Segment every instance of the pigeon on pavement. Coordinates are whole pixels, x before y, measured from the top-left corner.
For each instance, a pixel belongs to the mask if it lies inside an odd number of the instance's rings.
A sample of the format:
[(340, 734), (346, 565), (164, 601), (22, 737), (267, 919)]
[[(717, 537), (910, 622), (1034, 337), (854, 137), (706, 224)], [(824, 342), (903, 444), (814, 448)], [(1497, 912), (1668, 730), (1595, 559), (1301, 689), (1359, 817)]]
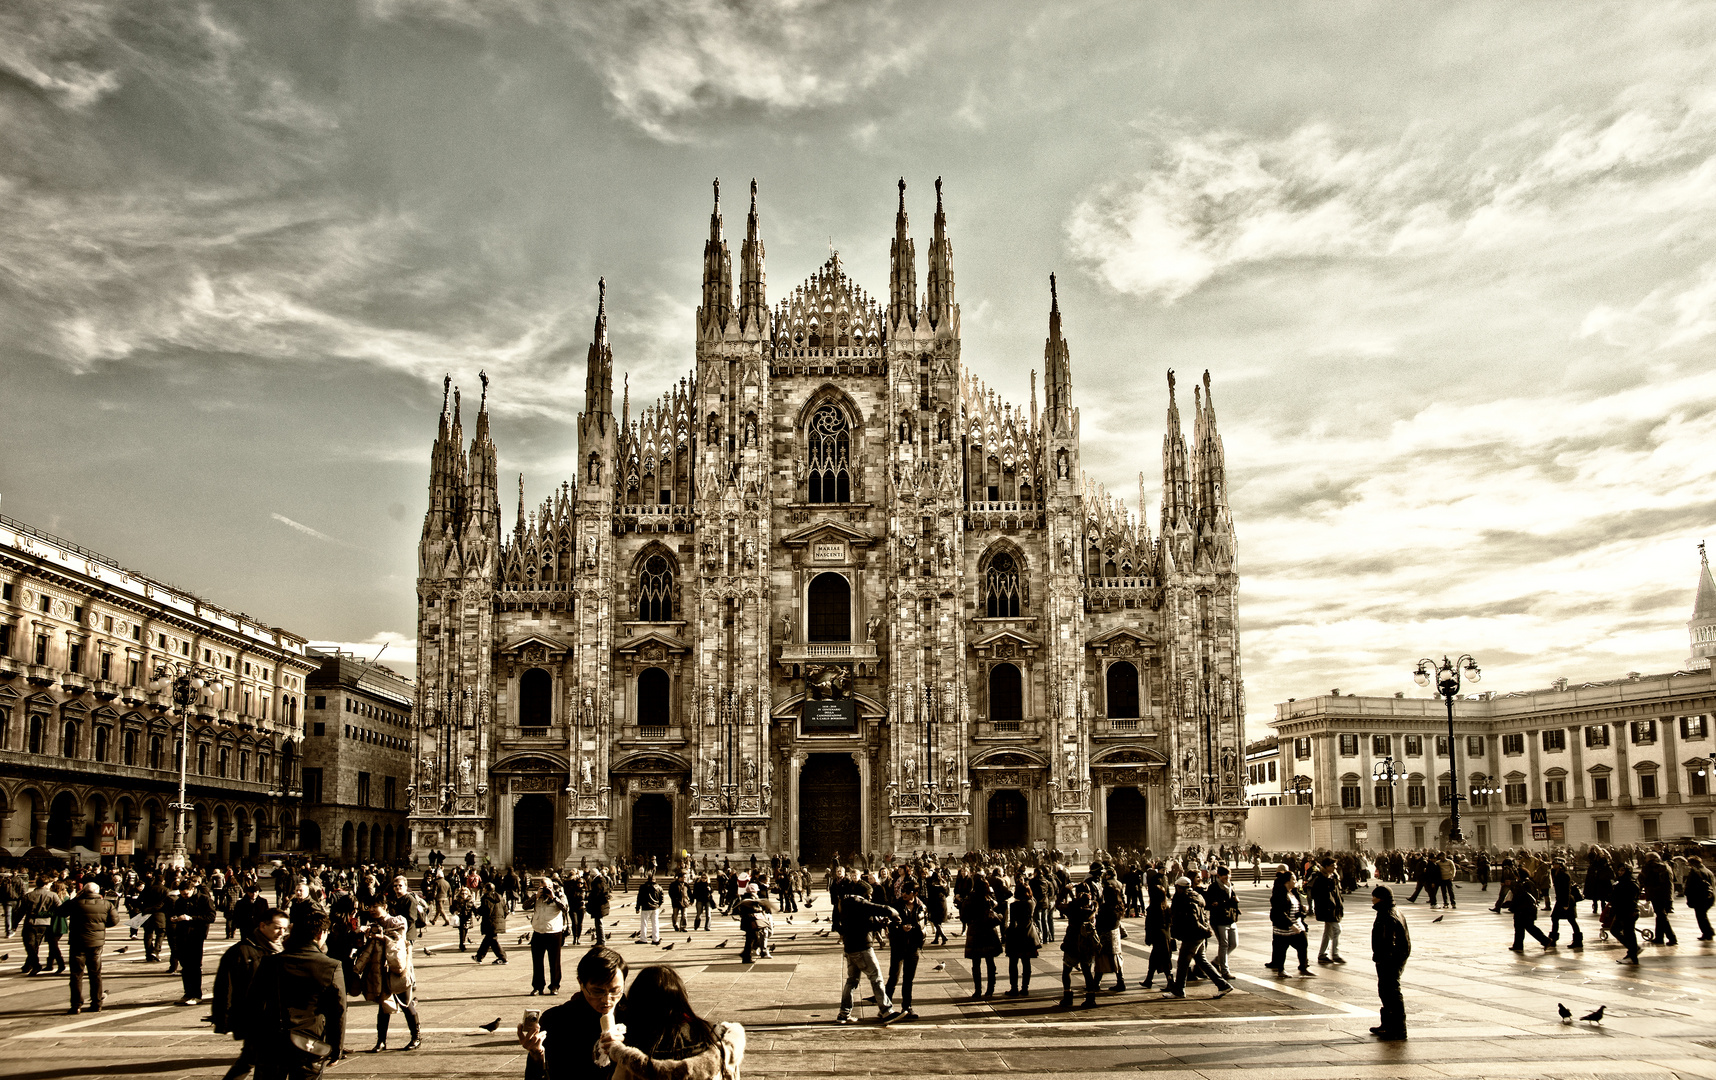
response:
[(674, 948), (674, 943), (669, 943), (662, 946), (662, 950), (666, 951), (670, 950)]
[(1573, 1020), (1573, 1013), (1563, 1004), (1558, 1002), (1557, 1007), (1558, 1013), (1563, 1024), (1571, 1024)]
[(940, 971), (945, 970), (946, 966), (945, 962), (934, 965), (932, 970), (936, 971)]
[(502, 1017), (497, 1017), (494, 1021), (482, 1025), (478, 1025), (481, 1029), (490, 1032), (494, 1032), (498, 1027), (502, 1021)]
[(116, 953), (123, 954), (128, 950), (128, 946), (122, 946), (116, 950)]
[(727, 946), (728, 942), (727, 940), (723, 940), (723, 941), (716, 945), (715, 948), (723, 948)]
[(1580, 1019), (1587, 1022), (1597, 1023), (1601, 1023), (1604, 1017), (1606, 1006), (1599, 1006), (1596, 1010), (1581, 1017)]
[(1446, 917), (1443, 915), (1439, 915), (1431, 921), (1434, 923), (1438, 923), (1442, 921)]

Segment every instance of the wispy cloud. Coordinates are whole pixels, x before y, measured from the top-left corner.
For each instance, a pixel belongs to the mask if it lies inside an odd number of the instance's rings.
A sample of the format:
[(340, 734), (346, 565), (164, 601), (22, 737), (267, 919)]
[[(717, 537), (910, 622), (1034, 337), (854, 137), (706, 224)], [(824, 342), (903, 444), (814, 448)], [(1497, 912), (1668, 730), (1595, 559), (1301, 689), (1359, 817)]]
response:
[(365, 660), (379, 663), (411, 678), (415, 677), (417, 658), (417, 645), (414, 637), (391, 631), (381, 631), (362, 641), (311, 641), (310, 647), (326, 652), (345, 652)]
[(322, 542), (338, 546), (360, 550), (356, 546), (332, 536), (277, 512), (270, 513), (271, 519), (284, 525), (293, 530)]

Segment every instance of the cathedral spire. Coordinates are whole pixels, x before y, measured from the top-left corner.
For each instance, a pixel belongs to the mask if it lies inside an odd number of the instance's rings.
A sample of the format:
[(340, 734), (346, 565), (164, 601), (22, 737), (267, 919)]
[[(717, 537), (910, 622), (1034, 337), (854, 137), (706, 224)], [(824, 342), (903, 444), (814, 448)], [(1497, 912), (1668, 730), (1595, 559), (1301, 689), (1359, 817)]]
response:
[(1693, 616), (1688, 625), (1692, 646), (1692, 654), (1687, 666), (1694, 670), (1707, 670), (1716, 656), (1716, 582), (1712, 576), (1705, 543), (1701, 541), (1698, 546), (1701, 563)]
[(1049, 333), (1045, 343), (1046, 423), (1051, 432), (1071, 433), (1071, 395), (1070, 352), (1062, 334), (1062, 321), (1059, 309), (1056, 276), (1050, 273), (1051, 310), (1049, 318)]
[(767, 310), (765, 290), (764, 247), (760, 239), (758, 214), (756, 205), (757, 183), (753, 177), (750, 190), (751, 199), (747, 222), (746, 238), (741, 250), (741, 271), (739, 324), (742, 329), (755, 329), (762, 334), (767, 317)]
[(1218, 431), (1209, 371), (1203, 373), (1203, 403), (1198, 425), (1195, 468), (1198, 484), (1197, 495), (1199, 516), (1207, 525), (1231, 531), (1231, 521), (1225, 479), (1225, 454)]
[(1190, 502), (1190, 480), (1186, 445), (1182, 430), (1179, 410), (1176, 402), (1174, 373), (1171, 368), (1168, 373), (1169, 401), (1166, 432), (1163, 445), (1163, 485), (1161, 534), (1165, 540), (1170, 533), (1189, 524)]
[(605, 277), (599, 280), (598, 310), (595, 317), (592, 341), (587, 354), (586, 398), (585, 414), (597, 419), (598, 427), (604, 430), (612, 414), (611, 388), (613, 365), (612, 351), (608, 339), (605, 306)]
[(934, 219), (934, 233), (927, 266), (927, 293), (926, 314), (932, 326), (939, 328), (951, 322), (955, 309), (951, 246), (946, 234), (946, 218), (942, 201), (942, 180), (938, 176), (935, 182), (936, 196), (936, 209)]
[(518, 479), (518, 509), (515, 521), (515, 532), (522, 532), (525, 518), (524, 497), (524, 475), (520, 473)]
[(915, 329), (917, 322), (915, 248), (909, 234), (909, 224), (904, 199), (906, 183), (902, 176), (899, 181), (899, 205), (896, 217), (896, 234), (892, 244), (891, 257), (889, 323), (895, 327), (905, 323)]
[(704, 261), (702, 305), (699, 311), (699, 334), (718, 335), (724, 331), (732, 314), (732, 271), (730, 253), (723, 236), (722, 219), (719, 200), (719, 179), (714, 180), (714, 203), (710, 223), (710, 236), (705, 248)]
[(485, 371), (479, 371), (479, 378), (481, 386), (479, 409), (474, 436), (475, 441), (480, 443), (489, 441), (489, 419), (486, 407), (486, 397), (489, 381)]
[(485, 371), (479, 371), (479, 378), (482, 388), (476, 425), (469, 450), (466, 474), (466, 527), (473, 533), (492, 538), (498, 543), (500, 514), (499, 510), (496, 468), (496, 448), (490, 436), (489, 419), (486, 407), (486, 395), (489, 381)]

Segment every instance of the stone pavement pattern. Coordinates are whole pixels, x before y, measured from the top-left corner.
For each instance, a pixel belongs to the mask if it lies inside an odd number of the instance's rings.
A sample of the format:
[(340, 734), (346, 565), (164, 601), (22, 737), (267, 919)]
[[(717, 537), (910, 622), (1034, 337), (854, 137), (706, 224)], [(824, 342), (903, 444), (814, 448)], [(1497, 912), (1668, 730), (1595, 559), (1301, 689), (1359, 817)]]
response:
[[(1374, 974), (1368, 955), (1371, 914), (1363, 891), (1348, 898), (1344, 967), (1317, 967), (1318, 977), (1278, 979), (1262, 967), (1268, 953), (1267, 888), (1243, 887), (1235, 993), (1218, 1001), (1209, 986), (1195, 983), (1181, 1002), (1135, 988), (1145, 966), (1136, 922), (1127, 946), (1128, 991), (1101, 993), (1096, 1008), (1059, 1011), (1058, 944), (1037, 961), (1030, 999), (1005, 998), (1005, 960), (1000, 961), (996, 998), (973, 1004), (960, 941), (926, 951), (913, 1004), (922, 1019), (880, 1027), (873, 1004), (856, 1009), (863, 1024), (835, 1026), (841, 971), (838, 938), (817, 934), (826, 927), (826, 899), (780, 926), (774, 959), (742, 967), (736, 924), (726, 920), (712, 932), (663, 934), (672, 951), (630, 943), (636, 916), (615, 910), (617, 944), (632, 965), (673, 963), (705, 1016), (743, 1022), (750, 1033), (746, 1077), (870, 1075), (1066, 1077), (1097, 1072), (1141, 1072), (1170, 1077), (1268, 1078), (1479, 1077), (1716, 1078), (1716, 946), (1698, 941), (1687, 912), (1676, 911), (1683, 945), (1646, 948), (1639, 968), (1616, 966), (1619, 947), (1590, 938), (1584, 951), (1508, 953), (1512, 922), (1476, 901), (1494, 897), (1465, 888), (1466, 903), (1439, 921), (1423, 905), (1405, 905), (1416, 948), (1404, 982), (1412, 1037), (1404, 1043), (1378, 1044), (1366, 1032), (1377, 1021)], [(17, 976), (23, 948), (15, 937), (0, 944), (10, 956), (0, 976), (0, 1077), (36, 1080), (103, 1076), (132, 1078), (221, 1077), (238, 1047), (198, 1021), (208, 1010), (174, 1006), (180, 981), (141, 959), (141, 942), (127, 942), (121, 928), (107, 950), (108, 1012), (70, 1018), (65, 978)], [(445, 1076), (523, 1077), (524, 1060), (511, 1032), (523, 1008), (566, 1000), (576, 953), (567, 949), (567, 982), (559, 999), (529, 998), (529, 949), (507, 935), (510, 965), (475, 964), (456, 948), (456, 932), (436, 926), (424, 939), (436, 955), (417, 958), (426, 1045), (413, 1053), (356, 1054), (327, 1073), (336, 1080)], [(374, 1005), (352, 1001), (346, 1045), (360, 1051), (374, 1043)], [(1559, 1023), (1557, 1001), (1581, 1014), (1606, 1004), (1602, 1025)], [(210, 940), (207, 985), (224, 941)], [(395, 1020), (392, 1042), (404, 1043), (404, 1025)], [(500, 1018), (492, 1035), (477, 1026)]]

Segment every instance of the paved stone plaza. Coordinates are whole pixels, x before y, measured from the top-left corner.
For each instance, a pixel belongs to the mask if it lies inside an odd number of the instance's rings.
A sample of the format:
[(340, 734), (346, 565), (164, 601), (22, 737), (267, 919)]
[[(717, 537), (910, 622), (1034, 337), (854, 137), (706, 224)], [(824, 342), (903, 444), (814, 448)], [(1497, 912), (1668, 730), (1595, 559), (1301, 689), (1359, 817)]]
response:
[[(1058, 1076), (1120, 1070), (1172, 1076), (1363, 1077), (1716, 1077), (1716, 943), (1699, 943), (1688, 912), (1679, 910), (1680, 947), (1646, 948), (1638, 968), (1615, 965), (1620, 949), (1593, 937), (1584, 951), (1509, 953), (1510, 919), (1488, 912), (1487, 896), (1465, 887), (1464, 903), (1438, 923), (1425, 905), (1404, 905), (1416, 946), (1405, 984), (1412, 1038), (1405, 1043), (1377, 1044), (1366, 1032), (1376, 1021), (1373, 969), (1368, 962), (1370, 913), (1362, 892), (1349, 898), (1344, 968), (1319, 967), (1316, 979), (1275, 979), (1267, 970), (1267, 888), (1244, 887), (1236, 992), (1216, 1002), (1208, 985), (1193, 984), (1185, 1001), (1163, 1000), (1157, 992), (1102, 993), (1097, 1008), (1058, 1011), (1058, 951), (1039, 959), (1029, 1000), (1005, 998), (1005, 960), (994, 1000), (966, 1004), (970, 989), (959, 943), (926, 951), (914, 1003), (921, 1020), (881, 1028), (870, 1004), (857, 1010), (864, 1024), (835, 1026), (841, 964), (836, 938), (815, 933), (826, 927), (826, 898), (782, 927), (773, 960), (740, 966), (737, 928), (670, 936), (672, 951), (629, 944), (633, 919), (614, 915), (621, 950), (634, 965), (671, 961), (687, 980), (695, 1004), (715, 1018), (741, 1021), (751, 1033), (745, 1075), (783, 1077), (870, 1074)], [(67, 1017), (66, 979), (16, 976), (23, 949), (15, 937), (0, 946), (10, 957), (0, 978), (0, 1076), (37, 1080), (83, 1077), (220, 1077), (237, 1048), (199, 1020), (208, 1010), (174, 1006), (180, 984), (119, 931), (108, 949), (108, 1012)], [(426, 1045), (414, 1053), (355, 1054), (329, 1073), (339, 1077), (523, 1076), (524, 1061), (511, 1032), (523, 1008), (555, 1001), (529, 998), (529, 947), (511, 948), (523, 930), (508, 935), (510, 965), (476, 964), (457, 950), (455, 932), (437, 926), (425, 939), (437, 955), (417, 960)], [(346, 1046), (360, 1051), (373, 1043), (374, 1005), (352, 1002)], [(1580, 1014), (1607, 1005), (1602, 1025), (1559, 1023), (1557, 1001)], [(1129, 942), (1128, 963), (1134, 986), (1145, 960)], [(210, 941), (209, 983), (223, 942)], [(477, 1027), (500, 1018), (493, 1035)]]

